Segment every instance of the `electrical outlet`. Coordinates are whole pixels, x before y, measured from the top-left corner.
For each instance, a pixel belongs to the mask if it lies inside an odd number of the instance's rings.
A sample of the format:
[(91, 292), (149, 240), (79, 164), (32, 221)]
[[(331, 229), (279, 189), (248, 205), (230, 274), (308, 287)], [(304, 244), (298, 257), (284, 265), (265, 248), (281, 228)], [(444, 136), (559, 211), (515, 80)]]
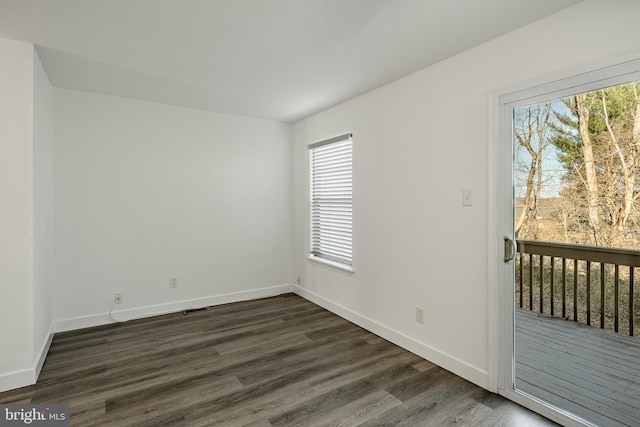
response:
[(424, 309), (420, 307), (416, 307), (415, 310), (416, 322), (421, 323), (419, 324), (424, 324)]
[(170, 279), (170, 288), (177, 288), (178, 286), (178, 277), (176, 276), (171, 276)]
[(298, 276), (297, 279), (297, 285), (301, 285), (302, 283), (302, 276)]
[(114, 296), (114, 304), (122, 304), (122, 294), (120, 293), (115, 293)]

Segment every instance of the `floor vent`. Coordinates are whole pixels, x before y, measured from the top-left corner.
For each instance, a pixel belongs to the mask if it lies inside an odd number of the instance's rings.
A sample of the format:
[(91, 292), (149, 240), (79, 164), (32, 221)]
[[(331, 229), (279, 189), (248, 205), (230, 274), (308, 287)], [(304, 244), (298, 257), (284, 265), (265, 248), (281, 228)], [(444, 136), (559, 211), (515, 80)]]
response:
[(183, 309), (182, 314), (185, 315), (191, 314), (196, 312), (207, 311), (208, 309), (208, 307), (204, 307), (202, 308), (190, 309), (184, 310)]

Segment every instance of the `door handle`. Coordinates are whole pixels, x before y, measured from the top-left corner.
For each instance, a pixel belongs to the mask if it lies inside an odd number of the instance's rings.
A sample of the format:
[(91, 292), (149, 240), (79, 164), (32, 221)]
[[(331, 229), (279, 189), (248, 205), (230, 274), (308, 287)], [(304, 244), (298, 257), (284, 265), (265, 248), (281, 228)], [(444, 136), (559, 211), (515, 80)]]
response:
[(515, 256), (517, 252), (517, 245), (515, 241), (510, 238), (505, 236), (504, 239), (504, 257), (503, 259), (505, 263), (509, 262), (515, 259)]

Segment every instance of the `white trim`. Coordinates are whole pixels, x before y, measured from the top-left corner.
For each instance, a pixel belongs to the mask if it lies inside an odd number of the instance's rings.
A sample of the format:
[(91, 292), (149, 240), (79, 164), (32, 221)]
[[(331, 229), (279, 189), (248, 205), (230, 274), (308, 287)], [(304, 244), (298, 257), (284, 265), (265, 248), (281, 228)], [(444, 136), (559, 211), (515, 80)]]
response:
[(567, 412), (560, 408), (556, 408), (544, 403), (533, 396), (528, 395), (524, 393), (513, 391), (508, 391), (510, 392), (501, 393), (504, 397), (553, 421), (566, 427), (598, 427), (598, 426)]
[(308, 259), (310, 262), (320, 266), (329, 268), (329, 269), (343, 273), (353, 274), (354, 272), (353, 267), (345, 264), (323, 258), (312, 255), (309, 255)]
[(0, 375), (0, 392), (2, 392), (19, 388), (35, 384), (36, 380), (35, 374), (35, 370), (33, 367), (24, 370), (16, 371)]
[[(495, 289), (494, 301), (496, 310), (490, 313), (495, 323), (495, 329), (490, 331), (497, 358), (495, 362), (496, 370), (494, 379), (500, 394), (511, 396), (513, 380), (513, 338), (514, 316), (512, 303), (514, 296), (513, 290), (514, 276), (514, 270), (511, 266), (512, 262), (505, 264), (503, 258), (496, 249), (491, 268), (491, 283)], [(507, 120), (504, 103), (496, 96), (497, 104), (491, 111), (494, 116), (497, 132), (493, 141), (495, 168), (492, 184), (495, 190), (494, 197), (491, 203), (494, 210), (492, 216), (494, 220), (490, 243), (494, 248), (498, 248), (504, 244), (503, 238), (508, 237), (514, 241), (513, 194), (513, 150), (510, 131), (512, 125), (511, 120)]]
[(488, 103), (489, 120), (488, 133), (488, 183), (489, 183), (487, 200), (488, 234), (487, 262), (488, 268), (487, 341), (488, 380), (487, 389), (497, 394), (498, 388), (500, 367), (499, 363), (500, 347), (500, 341), (496, 332), (500, 329), (499, 314), (499, 290), (497, 278), (498, 271), (494, 260), (499, 258), (497, 246), (493, 237), (498, 235), (498, 206), (497, 201), (499, 168), (501, 163), (498, 159), (497, 146), (495, 142), (500, 135), (499, 124), (499, 97), (493, 94), (489, 94)]
[[(185, 310), (262, 298), (278, 295), (290, 289), (291, 283), (281, 285), (245, 291), (185, 300), (169, 302), (170, 303), (157, 304), (123, 310), (115, 311), (111, 313), (114, 318), (119, 321), (124, 321), (147, 317), (172, 313)], [(114, 323), (110, 320), (108, 312), (85, 316), (58, 320), (55, 323), (55, 332), (61, 332)]]
[(491, 90), (491, 95), (499, 98), (504, 104), (537, 95), (545, 96), (558, 90), (568, 88), (566, 82), (570, 80), (575, 80), (571, 87), (579, 86), (603, 79), (596, 74), (603, 72), (611, 74), (609, 69), (619, 67), (622, 74), (626, 74), (625, 67), (635, 68), (634, 62), (640, 61), (640, 43), (638, 46), (615, 53), (569, 66), (558, 70), (516, 82)]
[(50, 347), (54, 336), (53, 331), (53, 323), (51, 323), (47, 337), (47, 338), (43, 343), (39, 352), (34, 359), (33, 367), (26, 369), (3, 374), (0, 375), (0, 392), (16, 389), (32, 385), (36, 383), (47, 356)]
[(44, 341), (39, 353), (38, 354), (36, 359), (34, 368), (35, 372), (35, 382), (40, 374), (44, 364), (54, 336), (54, 325), (53, 321), (50, 325), (47, 337), (48, 338)]
[(442, 351), (414, 339), (404, 334), (339, 304), (333, 302), (313, 292), (294, 284), (293, 290), (296, 294), (375, 334), (399, 346), (452, 372), (481, 387), (488, 389), (488, 376), (487, 372)]
[(314, 143), (312, 143), (308, 144), (308, 149), (312, 149), (337, 142), (340, 142), (352, 139), (353, 136), (352, 133), (348, 133), (343, 135), (335, 137)]

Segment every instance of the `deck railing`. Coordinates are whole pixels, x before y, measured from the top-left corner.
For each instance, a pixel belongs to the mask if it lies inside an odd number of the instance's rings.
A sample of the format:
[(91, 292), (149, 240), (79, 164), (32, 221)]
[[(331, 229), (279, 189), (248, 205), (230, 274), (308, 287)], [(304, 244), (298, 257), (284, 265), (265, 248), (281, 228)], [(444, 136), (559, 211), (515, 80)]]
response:
[(634, 289), (635, 267), (640, 267), (640, 251), (634, 250), (523, 240), (518, 240), (517, 244), (515, 293), (516, 303), (519, 307), (561, 318), (634, 336), (635, 326), (640, 325), (640, 292)]

